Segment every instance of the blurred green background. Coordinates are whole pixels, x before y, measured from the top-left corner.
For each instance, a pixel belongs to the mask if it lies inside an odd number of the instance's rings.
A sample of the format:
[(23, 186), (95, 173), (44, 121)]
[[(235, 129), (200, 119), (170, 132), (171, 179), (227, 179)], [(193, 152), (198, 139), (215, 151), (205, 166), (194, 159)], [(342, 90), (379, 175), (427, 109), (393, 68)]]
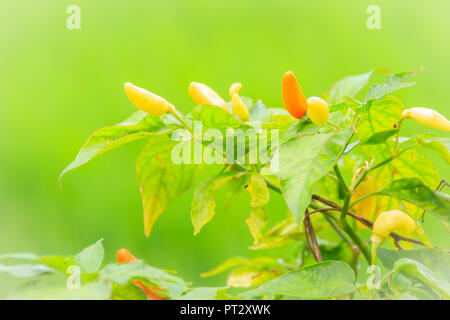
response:
[[(135, 110), (123, 92), (123, 82), (130, 81), (165, 97), (182, 111), (187, 113), (195, 104), (187, 95), (189, 81), (205, 82), (225, 97), (229, 84), (238, 81), (243, 83), (243, 95), (262, 99), (268, 106), (281, 107), (280, 84), (282, 75), (287, 69), (295, 72), (307, 96), (322, 94), (335, 81), (347, 75), (363, 73), (375, 67), (386, 67), (395, 72), (423, 66), (427, 70), (416, 78), (418, 85), (395, 93), (408, 106), (432, 106), (449, 117), (450, 31), (449, 0), (344, 1), (254, 0), (203, 1), (109, 0), (1, 0), (0, 5), (0, 252), (33, 252), (41, 254), (72, 254), (103, 237), (107, 262), (113, 261), (115, 250), (125, 247), (154, 266), (180, 271), (180, 275), (195, 285), (224, 285), (225, 278), (200, 279), (198, 273), (208, 270), (228, 257), (236, 255), (248, 256), (256, 255), (247, 249), (252, 241), (244, 220), (248, 214), (247, 194), (242, 194), (227, 213), (219, 203), (216, 217), (194, 238), (189, 213), (192, 190), (179, 198), (157, 222), (150, 238), (144, 238), (140, 199), (133, 164), (144, 142), (139, 142), (108, 154), (69, 174), (63, 180), (63, 190), (58, 187), (57, 178), (62, 169), (71, 161), (89, 134), (97, 128), (120, 122)], [(437, 246), (449, 247), (447, 232), (436, 220), (428, 216), (424, 227)], [(368, 30), (366, 7), (375, 3), (381, 7), (381, 30)], [(68, 30), (66, 8), (74, 3), (81, 8), (81, 30)], [(18, 281), (0, 274), (0, 298)], [(277, 216), (285, 215), (285, 208), (279, 196), (273, 194), (272, 213)], [(436, 159), (442, 177), (450, 178), (448, 165)], [(404, 135), (429, 129), (408, 123)]]

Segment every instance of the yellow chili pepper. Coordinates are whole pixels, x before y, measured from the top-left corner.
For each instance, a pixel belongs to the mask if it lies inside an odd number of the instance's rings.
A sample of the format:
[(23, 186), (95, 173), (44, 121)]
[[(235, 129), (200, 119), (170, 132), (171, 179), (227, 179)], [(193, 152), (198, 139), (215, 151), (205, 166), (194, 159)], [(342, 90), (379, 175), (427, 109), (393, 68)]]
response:
[(191, 82), (188, 91), (191, 98), (199, 104), (202, 104), (214, 106), (221, 108), (224, 110), (229, 111), (229, 106), (215, 91), (204, 84), (195, 82)]
[(311, 97), (307, 99), (307, 106), (308, 104), (307, 112), (312, 122), (317, 125), (321, 125), (325, 124), (328, 120), (329, 116), (329, 107), (327, 102), (322, 99), (318, 97)]
[(146, 112), (151, 115), (160, 116), (175, 110), (174, 106), (168, 102), (164, 99), (146, 90), (145, 90), (128, 82), (124, 84), (124, 89), (126, 94), (130, 100), (137, 108)]
[(234, 93), (232, 96), (232, 100), (233, 112), (240, 118), (244, 121), (246, 122), (250, 121), (250, 119), (248, 111), (245, 105), (237, 93)]
[(436, 111), (432, 109), (419, 107), (415, 107), (410, 109), (404, 110), (403, 115), (402, 113), (402, 118), (410, 118), (424, 125), (438, 129), (448, 131), (450, 131), (450, 121), (442, 115)]
[(307, 111), (307, 101), (303, 94), (300, 86), (294, 74), (290, 71), (287, 71), (283, 77), (282, 84), (282, 97), (283, 103), (287, 111), (293, 116), (298, 119), (301, 119)]
[(393, 210), (384, 212), (379, 215), (374, 223), (373, 228), (371, 239), (372, 244), (377, 247), (388, 237), (390, 233), (396, 230), (399, 230), (409, 234), (415, 231), (416, 225), (414, 221), (410, 216), (403, 212), (399, 210)]
[[(375, 211), (376, 207), (376, 197), (369, 197), (355, 204), (353, 208), (356, 214), (367, 219), (371, 220), (372, 216)], [(376, 190), (375, 182), (373, 178), (368, 175), (356, 188), (353, 192), (351, 200), (353, 202), (366, 195), (375, 192)], [(361, 173), (364, 168), (360, 168), (356, 173), (353, 178), (353, 184), (357, 180)], [(357, 221), (357, 225), (362, 229), (366, 229), (367, 227), (359, 221)]]
[(230, 86), (229, 91), (229, 95), (231, 100), (233, 95), (233, 94), (237, 93), (237, 95), (240, 91), (242, 87), (242, 84), (240, 83), (234, 83)]

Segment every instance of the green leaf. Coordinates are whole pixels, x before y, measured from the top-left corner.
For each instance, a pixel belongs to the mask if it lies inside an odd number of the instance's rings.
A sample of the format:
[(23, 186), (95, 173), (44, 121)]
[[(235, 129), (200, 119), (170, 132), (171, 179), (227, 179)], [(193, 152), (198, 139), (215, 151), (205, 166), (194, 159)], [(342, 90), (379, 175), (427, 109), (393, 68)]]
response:
[(22, 285), (13, 290), (7, 298), (13, 300), (100, 300), (109, 299), (111, 292), (110, 284), (103, 282), (92, 282), (81, 286), (80, 289), (75, 289), (71, 290), (67, 288), (66, 281), (61, 277), (53, 275), (46, 275), (48, 276), (43, 276)]
[(284, 198), (288, 206), (298, 223), (301, 223), (304, 212), (311, 200), (311, 190), (315, 183), (328, 173), (337, 162), (344, 149), (347, 142), (352, 135), (352, 129), (348, 128), (340, 131), (326, 134), (306, 135), (292, 139), (280, 146), (279, 159), (279, 169), (277, 173), (280, 179), (282, 192)]
[(430, 188), (423, 184), (421, 180), (414, 178), (402, 179), (394, 181), (387, 189), (380, 191), (381, 194), (388, 195), (413, 204), (450, 223), (450, 197), (439, 192), (431, 190)]
[(221, 300), (227, 296), (225, 292), (226, 292), (227, 288), (225, 287), (200, 287), (192, 289), (178, 299), (179, 300), (212, 300), (221, 299)]
[(250, 203), (251, 207), (260, 207), (264, 206), (269, 202), (270, 198), (269, 192), (265, 181), (263, 177), (257, 173), (253, 173), (250, 178), (250, 182), (246, 188), (246, 189), (250, 194), (251, 198)]
[(225, 261), (221, 264), (215, 268), (207, 272), (201, 274), (200, 276), (203, 277), (210, 277), (221, 273), (229, 269), (245, 264), (245, 263), (249, 260), (241, 257), (234, 257)]
[(450, 283), (447, 278), (442, 277), (434, 272), (429, 268), (422, 264), (414, 260), (406, 258), (401, 258), (395, 262), (393, 269), (390, 273), (394, 275), (398, 273), (401, 273), (410, 278), (424, 283), (437, 292), (445, 299), (450, 299)]
[(334, 84), (329, 91), (328, 95), (329, 97), (330, 103), (336, 104), (344, 101), (344, 97), (348, 97), (353, 98), (360, 92), (367, 83), (374, 72), (387, 72), (383, 69), (375, 69), (367, 73), (359, 75), (348, 76), (340, 80)]
[(117, 284), (113, 283), (112, 298), (112, 299), (117, 300), (147, 300), (147, 298), (145, 292), (137, 286), (130, 281), (124, 284)]
[(250, 127), (249, 125), (243, 122), (236, 118), (229, 112), (222, 109), (218, 107), (206, 105), (199, 105), (192, 110), (191, 113), (192, 116), (195, 121), (201, 121), (204, 128), (211, 128), (222, 129), (229, 128)]
[(433, 248), (422, 248), (411, 250), (390, 250), (382, 248), (379, 248), (377, 252), (377, 258), (379, 258), (387, 269), (393, 269), (396, 261), (400, 259), (405, 258), (411, 259), (416, 261), (431, 269), (434, 272), (445, 279), (450, 282), (450, 274), (448, 271), (448, 267), (450, 264), (450, 254), (445, 251), (441, 249)]
[(390, 274), (396, 274), (395, 278), (392, 284), (397, 291), (405, 291), (409, 292), (409, 289), (413, 288), (413, 284), (402, 278), (402, 274), (409, 279), (425, 283), (442, 294), (443, 289), (448, 295), (450, 280), (450, 275), (448, 272), (448, 267), (450, 264), (450, 255), (442, 249), (430, 248), (423, 248), (412, 250), (405, 250), (397, 251), (378, 248), (377, 257), (381, 260), (384, 266), (390, 270)]
[(363, 141), (369, 138), (379, 132), (393, 129), (395, 124), (401, 120), (401, 116), (404, 108), (400, 100), (391, 96), (387, 96), (382, 99), (376, 100), (367, 104), (367, 113), (362, 116), (358, 129), (358, 135), (360, 140)]
[(260, 207), (255, 207), (251, 209), (250, 217), (245, 220), (249, 228), (251, 234), (254, 239), (254, 241), (253, 245), (258, 245), (261, 238), (262, 238), (263, 232), (264, 229), (267, 223), (267, 215), (264, 209)]
[(179, 297), (187, 288), (183, 280), (163, 270), (152, 267), (139, 260), (139, 261), (132, 262), (118, 265), (119, 264), (110, 264), (105, 266), (99, 273), (101, 279), (102, 279), (114, 282), (118, 284), (124, 284), (133, 279), (138, 279), (142, 278), (157, 286), (162, 289), (166, 290), (171, 298)]
[(104, 249), (102, 244), (103, 238), (94, 243), (93, 245), (89, 246), (81, 251), (80, 253), (75, 256), (75, 260), (76, 264), (80, 267), (83, 273), (93, 273), (97, 272), (100, 268), (102, 264), (104, 256)]
[(414, 76), (423, 71), (423, 69), (416, 69), (414, 70), (406, 71), (391, 75), (387, 78), (386, 82), (382, 84), (376, 84), (369, 88), (369, 90), (364, 100), (367, 101), (375, 99), (379, 99), (383, 97), (387, 94), (403, 88), (410, 87), (416, 84), (412, 82), (403, 82), (407, 79)]
[(191, 220), (194, 227), (194, 235), (198, 234), (204, 225), (205, 225), (212, 219), (215, 214), (216, 201), (215, 194), (219, 189), (232, 179), (241, 176), (243, 173), (229, 172), (224, 172), (207, 179), (197, 186), (191, 206)]
[(9, 259), (15, 259), (32, 260), (36, 260), (40, 257), (32, 253), (6, 253), (8, 254), (4, 254), (0, 255), (0, 260)]
[(45, 273), (49, 273), (53, 272), (53, 270), (45, 265), (41, 264), (19, 264), (15, 265), (9, 265), (11, 266), (4, 265), (0, 265), (0, 272), (4, 272), (7, 273), (12, 276), (22, 278), (34, 277), (41, 274)]
[(234, 270), (230, 273), (227, 279), (227, 285), (230, 287), (243, 288), (247, 288), (258, 285), (265, 282), (269, 281), (275, 278), (281, 274), (281, 271), (275, 269), (273, 270), (266, 270), (253, 266), (245, 266)]
[(360, 142), (361, 145), (374, 145), (383, 143), (398, 132), (398, 129), (390, 129), (392, 130), (387, 130), (376, 132), (376, 133)]
[(48, 266), (65, 274), (67, 274), (67, 271), (69, 267), (75, 265), (75, 258), (72, 256), (60, 256), (54, 255), (56, 256), (43, 256), (38, 259), (38, 261)]
[(148, 237), (155, 222), (162, 213), (166, 211), (172, 201), (184, 192), (189, 189), (199, 172), (200, 166), (195, 164), (189, 164), (183, 163), (177, 164), (172, 161), (172, 150), (176, 143), (166, 136), (157, 136), (151, 137), (139, 156), (136, 163), (136, 168), (138, 181), (143, 202), (144, 218), (144, 227), (145, 233)]
[(414, 136), (410, 138), (403, 138), (403, 141), (401, 143), (401, 148), (403, 149), (415, 147), (422, 147), (431, 150), (435, 152), (445, 161), (450, 165), (450, 138), (441, 138), (437, 137), (432, 134), (421, 134)]
[(395, 168), (397, 178), (417, 178), (421, 180), (424, 184), (431, 188), (436, 188), (440, 181), (439, 174), (432, 160), (427, 158), (416, 150), (405, 150), (399, 157), (395, 159), (392, 163)]
[(261, 100), (258, 100), (249, 110), (249, 114), (252, 121), (259, 121), (263, 123), (268, 122), (272, 120), (272, 114), (269, 108), (268, 108), (263, 104)]
[(154, 134), (161, 133), (166, 133), (169, 131), (164, 122), (158, 117), (149, 115), (139, 110), (123, 122), (113, 126), (101, 128), (93, 133), (84, 144), (77, 155), (74, 161), (67, 166), (62, 172), (59, 177), (60, 180), (64, 174), (86, 163), (97, 156), (132, 142), (149, 137)]
[(337, 261), (327, 261), (303, 268), (299, 270), (287, 273), (275, 279), (265, 283), (258, 288), (244, 293), (243, 296), (248, 298), (266, 295), (284, 295), (306, 299), (316, 299), (333, 297), (354, 292), (356, 288), (354, 284), (355, 280), (355, 276), (353, 271), (349, 265), (343, 262)]

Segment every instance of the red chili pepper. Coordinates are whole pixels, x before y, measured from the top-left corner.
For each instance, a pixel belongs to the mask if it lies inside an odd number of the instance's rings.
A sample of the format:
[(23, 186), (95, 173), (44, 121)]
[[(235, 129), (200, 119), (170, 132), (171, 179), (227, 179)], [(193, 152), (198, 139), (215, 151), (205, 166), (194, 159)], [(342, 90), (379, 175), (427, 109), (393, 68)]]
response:
[(305, 97), (302, 92), (301, 88), (293, 72), (289, 71), (284, 74), (282, 82), (282, 97), (283, 103), (288, 112), (297, 119), (301, 119), (305, 114), (307, 110), (307, 101)]
[[(148, 298), (152, 300), (162, 300), (166, 298), (164, 297), (159, 295), (152, 291), (152, 290), (161, 291), (163, 290), (157, 287), (152, 288), (151, 290), (145, 286), (142, 282), (138, 281), (132, 281), (133, 284), (141, 288), (145, 293), (147, 297)], [(139, 260), (131, 254), (127, 249), (121, 249), (117, 251), (116, 256), (117, 261), (119, 264), (133, 262)]]

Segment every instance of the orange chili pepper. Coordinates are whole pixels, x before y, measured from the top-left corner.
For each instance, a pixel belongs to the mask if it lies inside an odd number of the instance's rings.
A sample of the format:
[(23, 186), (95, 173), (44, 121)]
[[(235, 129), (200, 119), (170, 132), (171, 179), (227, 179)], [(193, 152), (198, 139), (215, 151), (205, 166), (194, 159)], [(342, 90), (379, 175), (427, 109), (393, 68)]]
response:
[[(152, 290), (161, 291), (162, 291), (160, 288), (156, 287), (151, 290), (144, 285), (142, 282), (138, 281), (132, 281), (133, 284), (141, 288), (145, 293), (147, 297), (148, 298), (152, 300), (161, 300), (165, 299), (165, 298), (159, 295), (152, 291)], [(116, 256), (117, 261), (119, 264), (133, 262), (139, 260), (131, 254), (128, 250), (123, 248), (117, 251)]]
[(284, 74), (282, 82), (282, 97), (283, 103), (288, 112), (297, 119), (301, 119), (305, 114), (307, 110), (307, 101), (295, 76), (293, 72), (289, 71)]

